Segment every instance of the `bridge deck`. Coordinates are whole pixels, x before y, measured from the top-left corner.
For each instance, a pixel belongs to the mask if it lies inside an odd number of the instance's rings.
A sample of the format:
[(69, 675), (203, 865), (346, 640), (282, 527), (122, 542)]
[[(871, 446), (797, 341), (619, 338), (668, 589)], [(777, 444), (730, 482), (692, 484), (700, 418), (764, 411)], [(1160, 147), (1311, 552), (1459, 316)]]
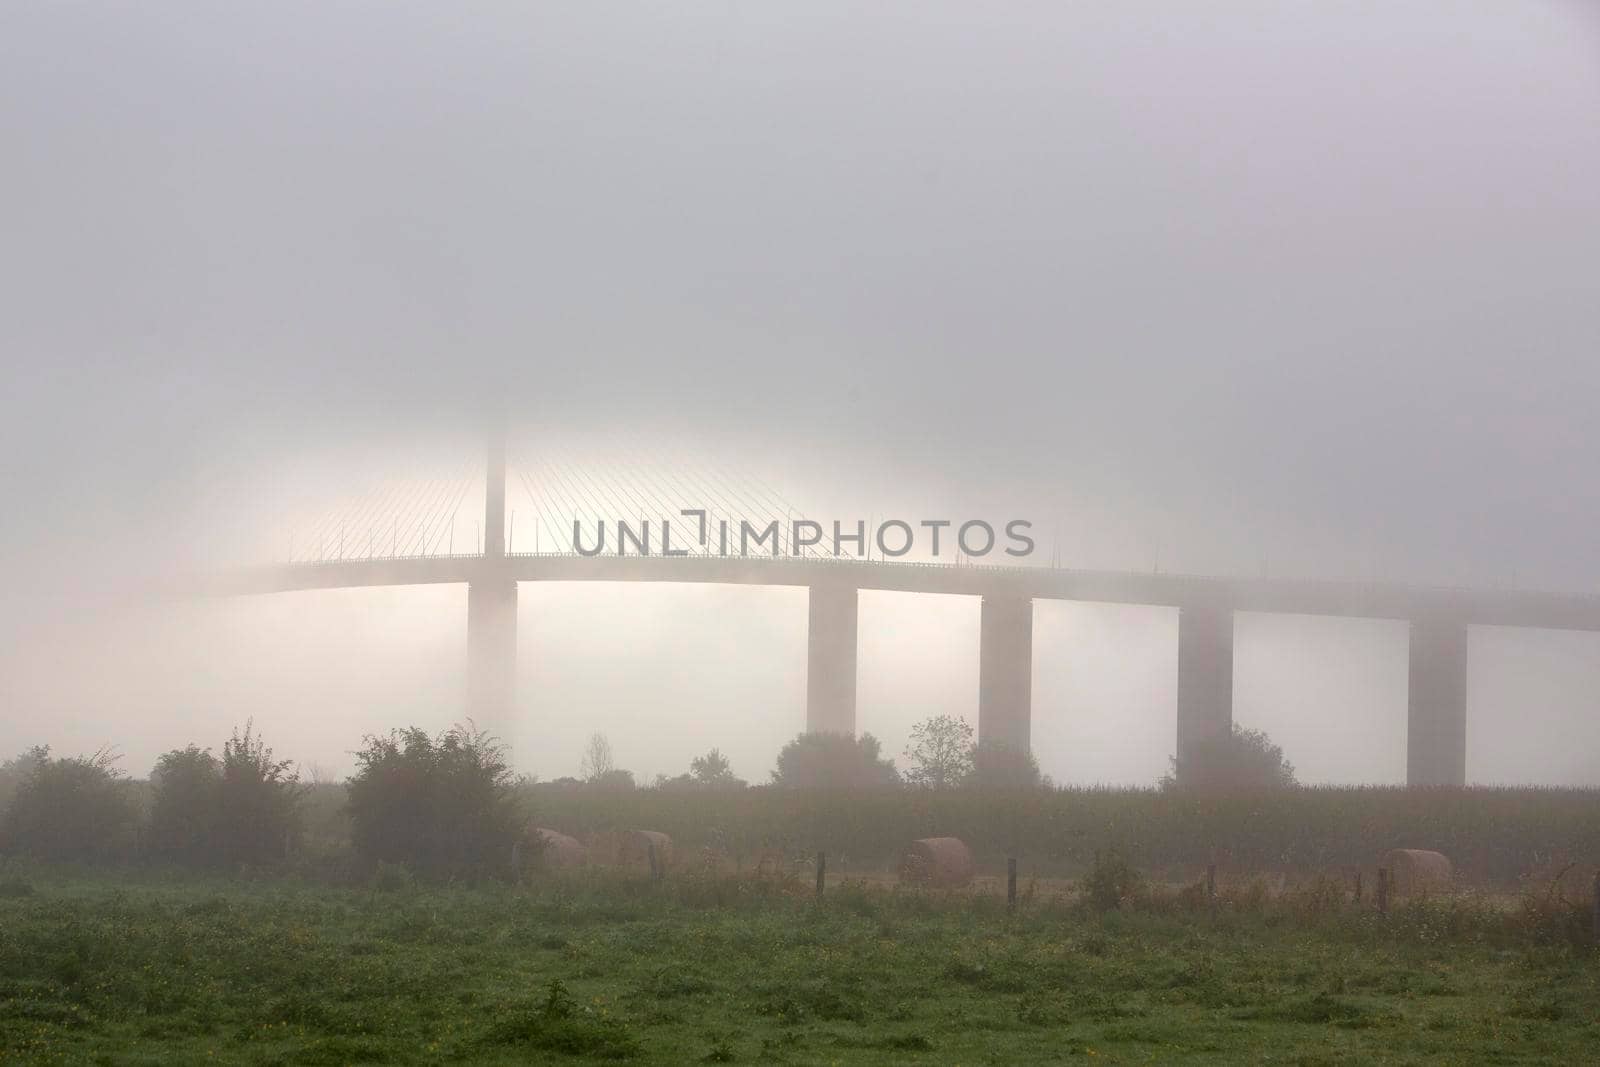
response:
[(1177, 607), (1191, 606), (1265, 612), (1415, 620), (1438, 618), (1482, 625), (1600, 631), (1600, 595), (1280, 579), (1248, 579), (1169, 574), (827, 559), (699, 556), (661, 557), (520, 553), (494, 559), (471, 554), (394, 557), (278, 565), (231, 572), (206, 582), (207, 592), (224, 595), (255, 594), (329, 588), (451, 583), (508, 577), (520, 581), (632, 581), (795, 586), (839, 584), (865, 590), (972, 595), (994, 595)]

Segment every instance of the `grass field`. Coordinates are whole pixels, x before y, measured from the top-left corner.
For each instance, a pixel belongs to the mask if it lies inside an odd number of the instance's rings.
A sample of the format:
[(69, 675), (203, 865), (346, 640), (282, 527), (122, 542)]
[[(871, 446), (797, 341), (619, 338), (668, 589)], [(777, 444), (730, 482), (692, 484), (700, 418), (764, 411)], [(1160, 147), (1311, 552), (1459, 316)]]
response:
[(803, 885), (682, 874), (659, 884), (598, 875), (537, 885), (421, 888), (390, 878), (383, 889), (14, 868), (0, 879), (0, 1055), (5, 1062), (302, 1064), (480, 1062), (1046, 1063), (1051, 1062), (1594, 1063), (1600, 1048), (1600, 957), (1581, 937), (1488, 901), (1467, 896), (1393, 908), (1386, 917), (1316, 893), (1267, 902), (1247, 894), (1224, 900), (1215, 917), (1172, 896), (1163, 904), (1099, 914), (1078, 901), (1036, 894), (1011, 915), (998, 897), (907, 892), (845, 882), (832, 885), (820, 905)]

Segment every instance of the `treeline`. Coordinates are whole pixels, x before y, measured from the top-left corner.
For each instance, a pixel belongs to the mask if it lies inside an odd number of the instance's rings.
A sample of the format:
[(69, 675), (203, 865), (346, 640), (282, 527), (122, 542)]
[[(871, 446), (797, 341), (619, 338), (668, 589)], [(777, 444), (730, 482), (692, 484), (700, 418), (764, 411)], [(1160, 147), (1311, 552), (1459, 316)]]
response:
[(436, 736), (414, 727), (364, 739), (353, 773), (343, 783), (308, 784), (248, 726), (223, 742), (219, 756), (194, 744), (162, 755), (147, 781), (129, 780), (106, 753), (62, 758), (37, 748), (0, 766), (0, 852), (66, 862), (145, 862), (215, 869), (292, 867), (318, 878), (366, 877), (382, 863), (426, 879), (512, 875), (511, 857), (535, 858), (535, 824), (583, 839), (617, 830), (646, 829), (669, 833), (680, 857), (708, 855), (748, 867), (777, 853), (797, 859), (827, 850), (832, 870), (883, 871), (908, 840), (953, 834), (968, 842), (983, 867), (998, 871), (1011, 856), (1040, 876), (1077, 876), (1108, 846), (1152, 874), (1184, 877), (1212, 862), (1225, 871), (1351, 872), (1369, 868), (1391, 847), (1443, 851), (1467, 880), (1506, 884), (1600, 861), (1600, 790), (1501, 788), (1438, 789), (1288, 787), (1293, 773), (1264, 739), (1247, 737), (1236, 748), (1259, 768), (1252, 784), (1200, 788), (1058, 789), (1041, 780), (1030, 756), (979, 749), (957, 727), (931, 720), (935, 728), (913, 738), (933, 755), (898, 773), (871, 736), (801, 735), (784, 748), (767, 785), (747, 785), (716, 749), (693, 761), (688, 772), (641, 789), (612, 762), (609, 746), (597, 735), (583, 756), (584, 777), (541, 783), (514, 780), (494, 739), (462, 726)]
[[(249, 724), (223, 742), (220, 756), (193, 744), (159, 756), (147, 783), (125, 777), (107, 750), (88, 756), (56, 757), (40, 746), (0, 766), (0, 853), (71, 863), (152, 862), (201, 869), (275, 868), (307, 858), (303, 846), (309, 820), (327, 823), (328, 788), (303, 783), (291, 762), (279, 760)], [(490, 736), (459, 726), (435, 737), (416, 727), (365, 738), (353, 773), (340, 788), (336, 819), (342, 840), (322, 844), (310, 857), (332, 869), (347, 867), (346, 858), (367, 869), (388, 862), (427, 878), (477, 877), (501, 872), (526, 827), (525, 795), (518, 795), (501, 747)]]

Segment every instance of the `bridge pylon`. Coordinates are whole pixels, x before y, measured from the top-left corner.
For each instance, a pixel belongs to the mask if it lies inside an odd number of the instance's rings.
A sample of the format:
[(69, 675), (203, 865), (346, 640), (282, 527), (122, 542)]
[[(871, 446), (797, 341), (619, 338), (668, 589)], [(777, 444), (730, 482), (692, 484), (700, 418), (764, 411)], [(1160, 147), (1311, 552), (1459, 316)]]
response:
[(1412, 621), (1409, 636), (1408, 728), (1407, 733), (1407, 784), (1413, 786), (1462, 786), (1466, 780), (1466, 728), (1468, 628), (1465, 622), (1446, 618), (1421, 618)]
[(1234, 613), (1227, 604), (1191, 604), (1179, 609), (1176, 745), (1176, 778), (1181, 785), (1203, 785), (1213, 783), (1220, 772), (1213, 762), (1218, 758), (1216, 746), (1225, 743), (1233, 730)]
[(1027, 595), (998, 594), (982, 596), (980, 611), (980, 630), (978, 736), (980, 744), (1001, 746), (1019, 753), (1031, 751), (1032, 649), (1033, 637), (1033, 599)]
[(506, 452), (504, 423), (496, 421), (489, 435), (486, 466), (484, 543), (481, 570), (468, 581), (468, 672), (467, 699), (468, 715), (477, 727), (496, 735), (507, 747), (516, 707), (517, 583), (505, 561), (505, 490)]
[(468, 715), (478, 728), (494, 734), (506, 743), (515, 712), (515, 693), (518, 589), (514, 578), (487, 576), (468, 582)]
[(809, 588), (807, 695), (806, 731), (812, 733), (823, 732), (856, 735), (857, 634), (858, 630), (858, 591), (853, 585), (831, 582), (818, 582)]

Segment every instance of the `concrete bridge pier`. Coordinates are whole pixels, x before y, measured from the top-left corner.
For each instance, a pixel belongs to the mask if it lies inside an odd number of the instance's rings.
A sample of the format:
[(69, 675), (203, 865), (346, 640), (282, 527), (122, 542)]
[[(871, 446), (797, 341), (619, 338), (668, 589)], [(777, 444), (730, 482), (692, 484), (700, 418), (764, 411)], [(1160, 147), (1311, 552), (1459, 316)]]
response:
[(496, 735), (503, 744), (510, 745), (508, 735), (515, 709), (515, 691), (518, 583), (505, 573), (505, 498), (506, 446), (504, 422), (497, 422), (489, 436), (485, 477), (484, 570), (468, 582), (468, 716), (478, 728)]
[(978, 743), (1001, 744), (1020, 752), (1031, 749), (1031, 707), (1033, 604), (1031, 597), (1015, 595), (985, 595), (981, 602)]
[(856, 707), (858, 590), (851, 585), (818, 583), (809, 587), (806, 731), (839, 733), (853, 735), (856, 731)]
[(511, 726), (515, 709), (515, 690), (518, 594), (516, 581), (508, 578), (485, 578), (468, 582), (468, 715), (477, 727), (496, 735), (502, 743), (509, 744), (508, 730)]
[(1464, 785), (1466, 780), (1466, 711), (1468, 635), (1466, 623), (1443, 619), (1418, 619), (1411, 622), (1410, 633), (1407, 751), (1407, 784), (1413, 786)]
[(1180, 607), (1177, 692), (1176, 776), (1184, 784), (1205, 784), (1211, 772), (1202, 753), (1207, 743), (1230, 734), (1232, 729), (1234, 612), (1227, 606), (1199, 605)]

